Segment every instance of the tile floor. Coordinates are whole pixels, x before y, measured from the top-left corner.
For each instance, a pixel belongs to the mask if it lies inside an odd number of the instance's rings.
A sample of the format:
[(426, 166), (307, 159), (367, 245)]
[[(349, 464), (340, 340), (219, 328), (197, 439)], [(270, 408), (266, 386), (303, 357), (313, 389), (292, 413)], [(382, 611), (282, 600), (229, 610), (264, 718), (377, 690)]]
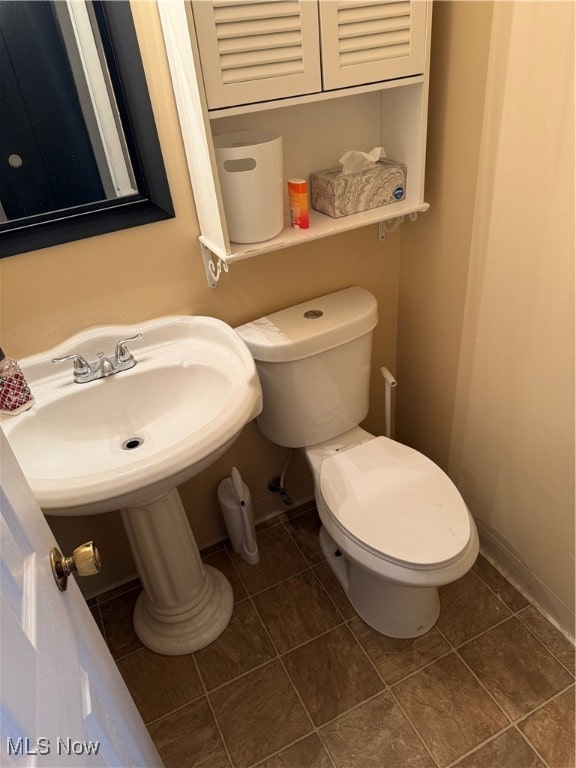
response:
[(466, 577), (441, 589), (442, 611), (435, 628), (415, 640), (392, 640), (376, 633), (357, 616), (323, 558), (318, 545), (319, 522), (313, 505), (306, 505), (258, 529), (261, 563), (251, 567), (224, 546), (206, 555), (204, 561), (225, 573), (234, 588), (236, 604), (230, 625), (216, 642), (196, 653), (180, 657), (159, 656), (143, 647), (132, 631), (131, 611), (139, 590), (136, 582), (92, 600), (92, 610), (167, 768), (450, 768), (574, 768), (574, 647), (481, 556)]

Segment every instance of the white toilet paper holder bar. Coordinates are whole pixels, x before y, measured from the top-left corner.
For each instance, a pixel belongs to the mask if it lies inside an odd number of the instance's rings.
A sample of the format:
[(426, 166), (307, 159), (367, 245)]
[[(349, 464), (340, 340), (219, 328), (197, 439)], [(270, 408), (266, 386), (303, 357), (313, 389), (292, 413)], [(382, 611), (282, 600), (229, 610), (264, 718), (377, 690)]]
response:
[(380, 370), (385, 382), (385, 436), (393, 439), (392, 418), (392, 389), (397, 387), (397, 381), (386, 367), (382, 367)]

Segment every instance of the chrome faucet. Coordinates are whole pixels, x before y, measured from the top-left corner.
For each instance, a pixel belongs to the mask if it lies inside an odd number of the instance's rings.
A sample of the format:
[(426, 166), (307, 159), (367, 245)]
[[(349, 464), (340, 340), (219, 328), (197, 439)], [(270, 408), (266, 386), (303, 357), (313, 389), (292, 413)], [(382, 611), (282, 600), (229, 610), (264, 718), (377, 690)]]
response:
[(121, 371), (128, 370), (136, 365), (136, 360), (126, 345), (142, 338), (141, 333), (122, 340), (117, 343), (113, 359), (99, 352), (98, 360), (91, 363), (79, 354), (71, 354), (63, 357), (51, 359), (53, 363), (57, 363), (72, 360), (74, 380), (77, 383), (85, 383), (113, 375)]
[(98, 360), (96, 364), (99, 377), (106, 377), (112, 375), (118, 371), (114, 364), (109, 357), (105, 356), (101, 353), (99, 353)]

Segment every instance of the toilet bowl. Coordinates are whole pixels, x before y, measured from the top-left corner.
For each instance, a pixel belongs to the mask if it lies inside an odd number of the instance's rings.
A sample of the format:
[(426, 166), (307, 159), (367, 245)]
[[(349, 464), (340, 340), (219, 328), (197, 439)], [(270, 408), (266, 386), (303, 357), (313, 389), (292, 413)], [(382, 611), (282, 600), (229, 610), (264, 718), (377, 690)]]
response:
[(478, 537), (475, 524), (455, 486), (436, 464), (415, 450), (384, 437), (376, 437), (358, 427), (323, 443), (302, 449), (313, 474), (317, 508), (322, 524), (320, 543), (322, 551), (353, 606), (364, 621), (378, 631), (391, 637), (406, 638), (424, 634), (436, 623), (440, 609), (438, 587), (460, 578), (471, 568), (478, 554)]
[(263, 434), (278, 445), (302, 449), (313, 474), (316, 503), (322, 523), (320, 542), (323, 554), (361, 619), (378, 631), (391, 637), (406, 638), (422, 635), (434, 625), (441, 609), (438, 587), (458, 579), (470, 569), (478, 554), (478, 537), (475, 523), (454, 484), (436, 464), (415, 450), (388, 438), (371, 435), (359, 426), (367, 414), (373, 327), (377, 324), (377, 304), (373, 295), (361, 287), (351, 287), (260, 318), (235, 329), (254, 356), (263, 392), (263, 409), (257, 420)]

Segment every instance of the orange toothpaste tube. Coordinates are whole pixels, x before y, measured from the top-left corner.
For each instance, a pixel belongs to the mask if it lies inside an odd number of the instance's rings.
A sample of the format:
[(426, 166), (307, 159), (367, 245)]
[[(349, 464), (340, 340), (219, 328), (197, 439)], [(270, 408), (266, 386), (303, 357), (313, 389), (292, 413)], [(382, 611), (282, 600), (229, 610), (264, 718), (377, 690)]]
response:
[(288, 179), (288, 189), (291, 226), (297, 229), (305, 229), (309, 228), (308, 195), (308, 187), (306, 179), (295, 179)]

